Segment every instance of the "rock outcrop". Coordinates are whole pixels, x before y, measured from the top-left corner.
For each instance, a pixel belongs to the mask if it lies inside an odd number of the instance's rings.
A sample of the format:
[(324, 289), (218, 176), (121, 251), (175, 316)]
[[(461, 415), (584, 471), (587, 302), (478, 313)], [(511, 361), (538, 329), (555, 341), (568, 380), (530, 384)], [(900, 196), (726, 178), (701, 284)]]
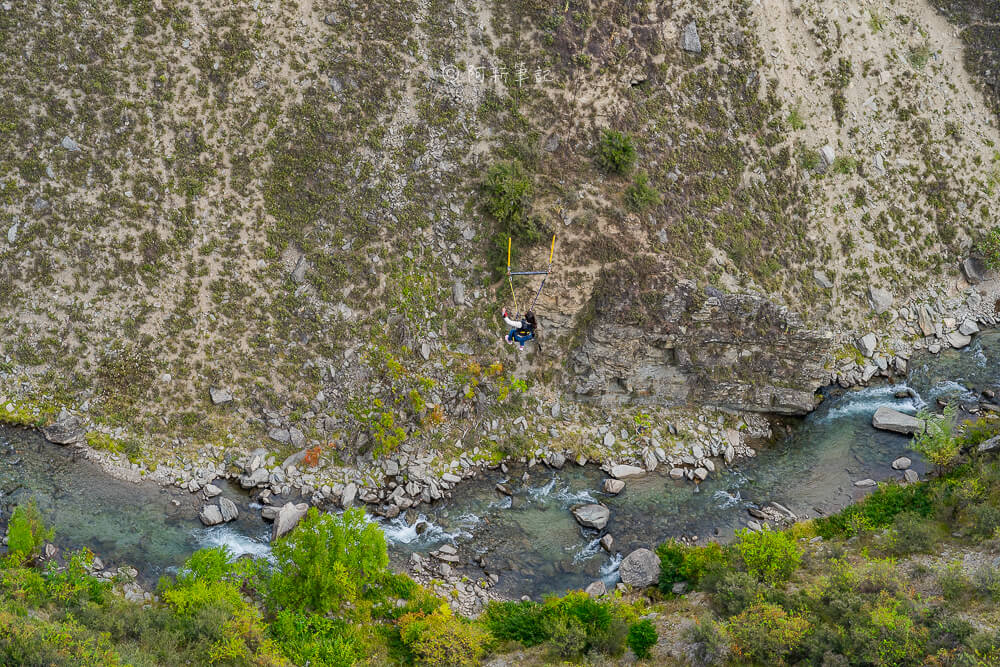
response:
[(923, 429), (923, 421), (914, 417), (885, 406), (880, 406), (875, 412), (872, 419), (872, 424), (874, 428), (891, 431), (904, 434), (913, 434)]
[(808, 414), (815, 406), (815, 390), (829, 381), (830, 373), (823, 365), (833, 334), (806, 329), (796, 314), (759, 296), (727, 294), (713, 288), (701, 289), (689, 282), (674, 282), (657, 263), (643, 259), (606, 268), (597, 281), (590, 302), (575, 324), (579, 344), (571, 354), (569, 367), (575, 376), (575, 393), (578, 399), (606, 406), (628, 403), (708, 405), (719, 408), (785, 414)]
[(279, 509), (272, 525), (272, 536), (271, 540), (274, 541), (291, 531), (306, 514), (309, 506), (305, 503), (294, 504), (289, 502)]
[(85, 430), (81, 419), (63, 410), (53, 424), (42, 429), (44, 437), (50, 442), (66, 445), (83, 441), (85, 436)]
[(645, 587), (655, 584), (658, 580), (660, 572), (660, 559), (652, 550), (641, 548), (634, 551), (624, 558), (619, 567), (619, 574), (623, 583), (636, 587)]
[(610, 510), (605, 506), (598, 504), (587, 504), (573, 509), (572, 514), (579, 524), (585, 527), (601, 530), (606, 526), (610, 516)]

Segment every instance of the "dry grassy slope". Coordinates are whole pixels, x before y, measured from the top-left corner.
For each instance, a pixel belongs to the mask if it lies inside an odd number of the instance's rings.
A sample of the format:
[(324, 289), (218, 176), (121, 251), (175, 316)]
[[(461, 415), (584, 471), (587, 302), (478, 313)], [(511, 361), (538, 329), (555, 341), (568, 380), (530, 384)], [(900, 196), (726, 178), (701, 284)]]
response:
[[(869, 281), (890, 286), (901, 296), (947, 274), (975, 231), (996, 222), (997, 128), (961, 66), (961, 44), (946, 24), (920, 1), (886, 4), (728, 0), (722, 3), (413, 1), (377, 3), (330, 1), (213, 3), (119, 0), (114, 3), (57, 2), (15, 3), (0, 13), (0, 233), (17, 227), (0, 246), (0, 346), (7, 357), (4, 394), (24, 389), (88, 409), (94, 418), (141, 428), (155, 441), (177, 436), (196, 441), (262, 434), (262, 411), (320, 441), (325, 429), (364, 429), (385, 411), (397, 426), (422, 409), (408, 391), (445, 404), (452, 421), (428, 437), (445, 441), (472, 404), (490, 405), (496, 381), (470, 388), (467, 351), (485, 366), (498, 357), (497, 295), (484, 258), (494, 225), (478, 207), (477, 188), (485, 169), (498, 159), (520, 159), (534, 176), (534, 212), (560, 235), (558, 270), (540, 301), (542, 315), (564, 332), (525, 373), (555, 386), (565, 348), (574, 343), (595, 279), (617, 261), (641, 253), (656, 255), (675, 276), (766, 293), (829, 324), (866, 309), (861, 292)], [(622, 196), (629, 179), (601, 174), (591, 160), (598, 127), (616, 127), (635, 136), (642, 168), (663, 196), (661, 205), (638, 216), (625, 212)], [(843, 174), (806, 169), (826, 142), (858, 163)], [(705, 51), (695, 56), (677, 48), (680, 29), (696, 19)], [(231, 387), (238, 407), (212, 407), (206, 393), (210, 385)], [(487, 67), (484, 83), (441, 76), (451, 68)], [(827, 294), (811, 278), (822, 267), (838, 284)], [(831, 94), (844, 94), (844, 122), (835, 121)], [(524, 251), (521, 264), (542, 262), (541, 247)], [(494, 86), (488, 69), (504, 66), (507, 82)], [(884, 153), (885, 175), (871, 167), (875, 150)], [(465, 302), (452, 302), (455, 282), (464, 285)], [(302, 258), (307, 268), (300, 281), (290, 275)], [(60, 146), (64, 135), (79, 143), (79, 152)], [(522, 62), (528, 77), (520, 87), (513, 81)], [(840, 58), (850, 63), (850, 74), (836, 77)], [(796, 130), (788, 119), (794, 108), (805, 124)], [(535, 84), (536, 69), (551, 76)]]

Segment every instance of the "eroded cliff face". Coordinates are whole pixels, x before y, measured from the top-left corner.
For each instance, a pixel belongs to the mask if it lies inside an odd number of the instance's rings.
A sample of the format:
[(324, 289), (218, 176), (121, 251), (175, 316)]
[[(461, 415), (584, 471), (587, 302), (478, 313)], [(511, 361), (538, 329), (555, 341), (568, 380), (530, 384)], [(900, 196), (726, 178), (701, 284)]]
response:
[(829, 381), (830, 373), (825, 367), (833, 337), (832, 333), (807, 329), (796, 314), (755, 294), (725, 294), (713, 288), (700, 288), (687, 281), (676, 281), (652, 259), (622, 263), (604, 269), (585, 312), (578, 321), (577, 342), (568, 365), (573, 378), (573, 390), (579, 399), (603, 405), (642, 403), (674, 405), (708, 405), (727, 409), (786, 414), (806, 414), (814, 408), (816, 389)]

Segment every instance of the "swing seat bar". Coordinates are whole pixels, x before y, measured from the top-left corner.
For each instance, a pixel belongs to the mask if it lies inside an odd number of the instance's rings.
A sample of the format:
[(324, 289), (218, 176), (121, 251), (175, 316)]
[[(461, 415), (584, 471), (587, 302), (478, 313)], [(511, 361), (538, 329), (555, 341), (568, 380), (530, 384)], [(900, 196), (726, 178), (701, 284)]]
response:
[(508, 275), (515, 276), (538, 275), (547, 275), (550, 271), (515, 271), (513, 272), (508, 272)]

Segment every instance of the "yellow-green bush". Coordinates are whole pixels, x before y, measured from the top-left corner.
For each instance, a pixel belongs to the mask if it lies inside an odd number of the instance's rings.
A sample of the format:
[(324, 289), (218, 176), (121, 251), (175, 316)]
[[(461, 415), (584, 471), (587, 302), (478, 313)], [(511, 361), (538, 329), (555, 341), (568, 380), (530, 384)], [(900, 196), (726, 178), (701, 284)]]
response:
[(404, 644), (411, 653), (416, 663), (422, 665), (460, 667), (479, 664), (490, 636), (477, 625), (454, 617), (447, 605), (442, 605), (429, 614), (415, 613), (406, 615), (399, 620), (400, 635)]

